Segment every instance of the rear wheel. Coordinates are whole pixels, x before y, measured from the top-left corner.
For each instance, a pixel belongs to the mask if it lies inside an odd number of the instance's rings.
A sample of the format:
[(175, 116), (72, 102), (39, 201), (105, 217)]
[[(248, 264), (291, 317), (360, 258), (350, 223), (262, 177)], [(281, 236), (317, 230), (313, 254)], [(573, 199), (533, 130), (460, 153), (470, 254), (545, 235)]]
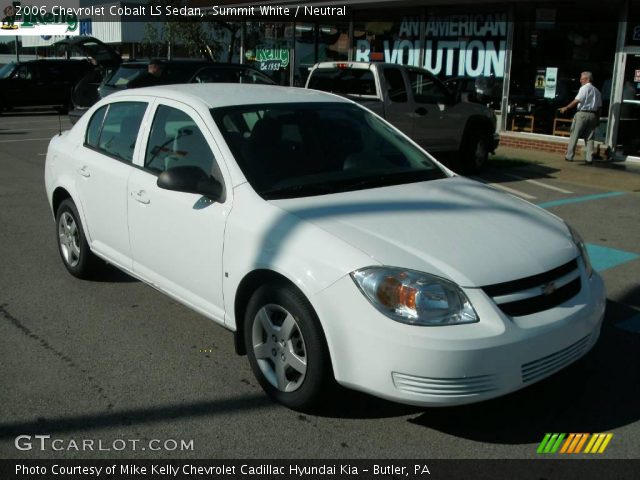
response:
[(96, 261), (96, 258), (91, 251), (87, 242), (77, 209), (73, 201), (69, 199), (65, 199), (58, 207), (56, 218), (56, 228), (58, 243), (58, 248), (60, 255), (67, 270), (73, 275), (79, 278), (88, 278), (93, 272)]
[(254, 374), (267, 394), (279, 402), (293, 409), (307, 409), (315, 406), (330, 383), (331, 370), (329, 356), (323, 333), (314, 311), (302, 293), (293, 287), (285, 284), (264, 285), (257, 290), (251, 298), (247, 307), (244, 322), (244, 337), (247, 354)]

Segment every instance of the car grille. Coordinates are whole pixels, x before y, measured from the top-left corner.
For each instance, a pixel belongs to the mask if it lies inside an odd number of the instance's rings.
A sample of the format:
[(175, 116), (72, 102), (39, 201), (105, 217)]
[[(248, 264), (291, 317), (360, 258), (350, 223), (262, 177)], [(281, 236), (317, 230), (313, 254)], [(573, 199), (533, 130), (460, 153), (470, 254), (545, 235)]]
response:
[(567, 301), (575, 296), (580, 292), (581, 286), (580, 273), (577, 260), (575, 259), (565, 264), (544, 273), (508, 282), (482, 287), (483, 291), (492, 298), (499, 308), (507, 315), (515, 317), (529, 315), (553, 308)]
[(531, 382), (547, 376), (563, 368), (583, 355), (589, 343), (590, 335), (588, 335), (571, 345), (557, 352), (534, 361), (525, 364), (521, 366), (522, 374), (523, 383)]
[(470, 396), (482, 394), (496, 390), (495, 380), (494, 375), (486, 375), (470, 377), (454, 378), (439, 378), (419, 377), (395, 372), (391, 372), (394, 385), (397, 389), (409, 393), (436, 396)]

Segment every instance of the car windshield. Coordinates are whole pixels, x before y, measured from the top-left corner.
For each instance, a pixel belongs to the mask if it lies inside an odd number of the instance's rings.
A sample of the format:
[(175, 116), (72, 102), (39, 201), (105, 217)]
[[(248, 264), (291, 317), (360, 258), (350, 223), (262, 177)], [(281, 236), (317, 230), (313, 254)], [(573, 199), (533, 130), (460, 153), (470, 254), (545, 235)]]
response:
[(130, 81), (139, 76), (143, 73), (147, 71), (147, 64), (141, 64), (139, 65), (134, 65), (122, 66), (116, 70), (106, 83), (106, 85), (113, 87), (122, 88), (126, 88), (126, 86)]
[(1, 67), (0, 70), (0, 78), (4, 79), (9, 77), (12, 73), (16, 67), (16, 63), (12, 62)]
[(328, 103), (297, 103), (246, 105), (216, 108), (211, 111), (213, 117), (248, 181), (259, 195), (266, 199), (275, 199), (319, 195), (444, 178), (448, 177), (430, 158), (395, 129), (367, 110), (354, 104), (332, 102)]

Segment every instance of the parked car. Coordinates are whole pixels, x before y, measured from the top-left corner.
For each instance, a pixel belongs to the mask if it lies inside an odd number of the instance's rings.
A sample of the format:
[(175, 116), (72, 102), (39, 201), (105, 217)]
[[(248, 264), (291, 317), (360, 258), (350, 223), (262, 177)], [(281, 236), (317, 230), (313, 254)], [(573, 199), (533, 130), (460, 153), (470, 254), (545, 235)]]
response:
[(500, 138), (496, 132), (496, 118), (493, 111), (481, 105), (460, 101), (434, 76), (425, 69), (388, 63), (346, 62), (321, 62), (313, 67), (307, 80), (306, 88), (330, 92), (345, 96), (367, 107), (390, 122), (430, 152), (457, 152), (461, 168), (469, 170), (479, 170), (487, 163), (489, 153), (496, 149)]
[(41, 59), (21, 62), (12, 62), (0, 68), (0, 111), (18, 107), (47, 106), (58, 108), (63, 111), (67, 111), (71, 103), (71, 91), (76, 82), (80, 79), (91, 69), (91, 65), (85, 60), (69, 59)]
[(46, 193), (56, 223), (55, 238), (63, 264), (72, 275), (82, 278), (95, 274), (95, 258), (102, 258), (234, 332), (238, 353), (246, 353), (254, 373), (267, 394), (292, 408), (305, 408), (318, 401), (334, 382), (387, 399), (414, 405), (456, 405), (484, 400), (517, 390), (549, 376), (583, 356), (597, 341), (605, 309), (605, 291), (602, 279), (592, 268), (581, 236), (559, 218), (534, 205), (483, 184), (455, 175), (386, 121), (349, 99), (316, 91), (262, 85), (194, 84), (144, 88), (118, 92), (99, 101), (69, 130), (54, 137), (48, 147), (45, 170)]
[[(202, 60), (185, 59), (162, 61), (164, 72), (155, 82), (159, 85), (167, 84), (188, 83), (236, 83), (259, 84), (274, 84), (275, 82), (267, 76), (251, 67), (244, 65), (225, 63), (219, 63)], [(78, 107), (69, 115), (73, 124), (98, 99), (136, 84), (136, 80), (147, 72), (149, 60), (125, 62), (118, 68), (98, 86), (96, 100), (83, 107)]]

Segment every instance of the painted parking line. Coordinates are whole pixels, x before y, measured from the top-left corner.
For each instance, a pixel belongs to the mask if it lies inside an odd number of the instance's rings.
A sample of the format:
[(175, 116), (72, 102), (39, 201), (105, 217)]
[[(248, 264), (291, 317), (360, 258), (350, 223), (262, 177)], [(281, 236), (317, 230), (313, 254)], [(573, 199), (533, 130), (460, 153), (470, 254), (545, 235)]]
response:
[(640, 254), (637, 254), (599, 245), (591, 244), (587, 244), (587, 249), (591, 263), (594, 269), (600, 272), (640, 258)]
[(595, 194), (577, 197), (563, 199), (540, 203), (537, 205), (543, 208), (550, 208), (552, 207), (582, 202), (591, 201), (624, 195), (628, 192), (607, 192), (600, 194)]
[(512, 194), (528, 200), (532, 200), (536, 199), (536, 197), (520, 191), (515, 189), (510, 188), (500, 184), (487, 182), (487, 181), (479, 177), (468, 177), (485, 184), (502, 190)]
[(503, 175), (520, 181), (524, 181), (531, 184), (544, 188), (559, 192), (565, 194), (571, 194), (575, 192), (564, 189), (551, 185), (531, 179), (512, 174), (504, 173)]
[(42, 138), (27, 138), (23, 139), (7, 140), (0, 140), (0, 143), (6, 143), (27, 142), (40, 141), (47, 140), (51, 140), (51, 137), (46, 137)]
[(626, 330), (633, 333), (640, 333), (640, 314), (630, 318), (615, 324), (616, 327)]

